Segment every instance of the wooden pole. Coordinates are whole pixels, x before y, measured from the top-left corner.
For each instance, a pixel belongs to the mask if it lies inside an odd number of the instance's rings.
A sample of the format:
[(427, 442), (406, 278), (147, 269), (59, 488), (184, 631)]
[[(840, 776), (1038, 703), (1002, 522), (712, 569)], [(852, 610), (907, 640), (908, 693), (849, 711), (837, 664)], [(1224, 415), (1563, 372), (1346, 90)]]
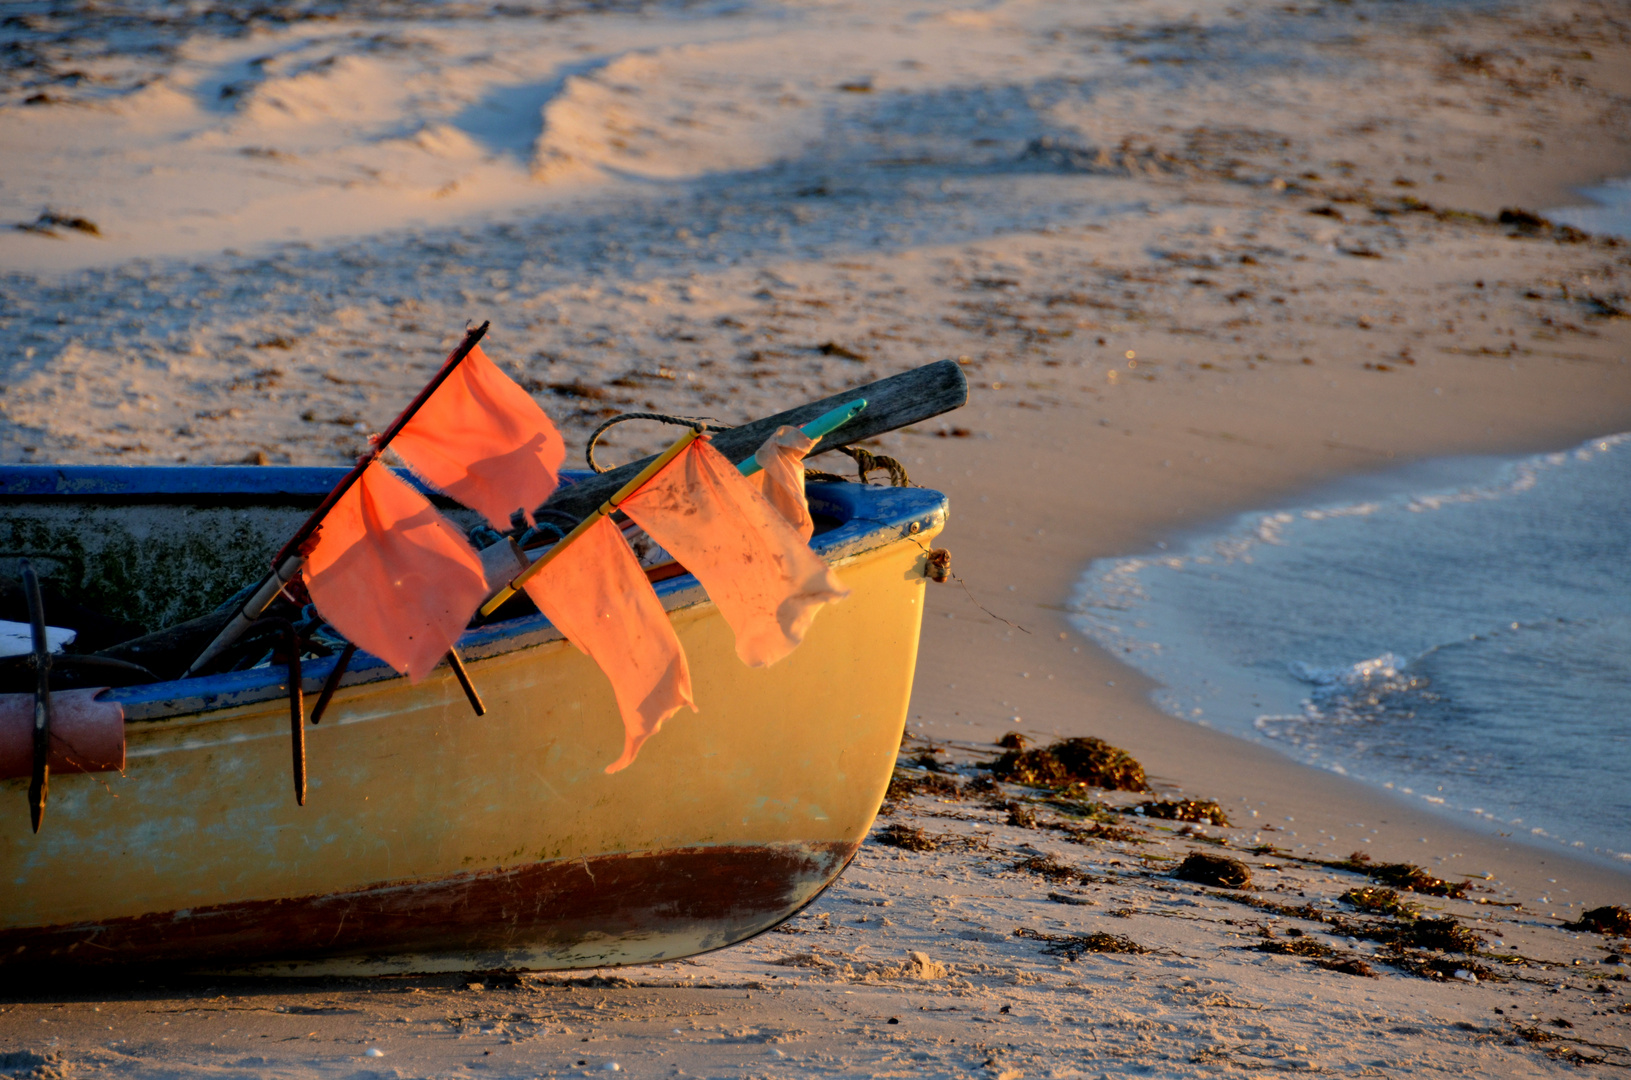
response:
[(436, 374), (384, 432), (374, 441), (370, 451), (359, 458), (355, 466), (334, 488), (272, 561), (275, 569), (295, 554), (317, 528), (325, 516), (359, 479), (368, 466), (380, 457), (390, 443), (476, 346), (491, 325), (485, 320), (480, 326), (469, 330)]
[(380, 457), (389, 444), (477, 345), (489, 328), (490, 322), (484, 321), (480, 326), (467, 330), (463, 338), (432, 379), (374, 442), (372, 447), (338, 483), (272, 560), (273, 571), (216, 637), (183, 674), (182, 678), (191, 677), (235, 640), (260, 617), (284, 586), (299, 571), (304, 559), (299, 550), (317, 529), (326, 515), (360, 478), (366, 469)]
[(481, 607), (480, 611), (483, 616), (489, 616), (524, 586), (525, 582), (541, 570), (600, 519), (612, 513), (622, 501), (629, 497), (666, 466), (702, 433), (696, 429), (689, 429), (678, 440), (660, 455), (653, 459), (631, 479), (625, 483), (601, 505), (589, 514), (561, 540), (523, 570), (504, 588), (500, 590)]

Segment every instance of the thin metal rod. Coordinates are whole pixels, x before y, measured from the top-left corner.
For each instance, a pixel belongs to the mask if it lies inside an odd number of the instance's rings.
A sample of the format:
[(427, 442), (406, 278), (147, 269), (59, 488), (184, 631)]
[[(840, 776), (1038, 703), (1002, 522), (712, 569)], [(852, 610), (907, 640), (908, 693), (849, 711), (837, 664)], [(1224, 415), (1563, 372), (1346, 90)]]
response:
[(486, 715), (486, 708), (475, 687), (461, 658), (455, 648), (449, 648), (446, 658), (477, 717)]
[(51, 662), (41, 594), (38, 577), (27, 559), (21, 561), (21, 576), (30, 618), (33, 653), (31, 659), (36, 672), (31, 779), (28, 793), (32, 831), (37, 834), (41, 826), (49, 791), (49, 760), (52, 714), (49, 681)]
[(307, 792), (307, 768), (303, 727), (304, 721), (303, 683), (300, 657), (302, 645), (297, 631), (289, 620), (273, 617), (259, 620), (252, 624), (251, 629), (269, 628), (281, 631), (288, 654), (288, 667), (291, 747), (294, 787), (298, 805), (304, 806)]
[(310, 718), (310, 724), (315, 725), (319, 724), (354, 656), (357, 651), (357, 645), (348, 641), (343, 648), (325, 682)]
[(562, 552), (601, 518), (613, 512), (622, 501), (629, 497), (660, 471), (703, 432), (689, 428), (678, 440), (619, 489), (599, 507), (588, 515), (560, 541), (546, 551), (482, 606), (479, 613), (488, 617), (524, 586), (527, 581)]

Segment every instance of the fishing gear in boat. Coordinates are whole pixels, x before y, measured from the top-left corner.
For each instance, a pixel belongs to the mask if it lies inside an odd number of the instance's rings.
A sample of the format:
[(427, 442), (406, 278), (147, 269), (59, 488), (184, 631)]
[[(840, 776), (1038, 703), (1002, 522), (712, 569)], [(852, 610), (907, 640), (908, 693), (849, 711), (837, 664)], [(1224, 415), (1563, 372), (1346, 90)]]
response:
[[(613, 418), (596, 429), (588, 440), (585, 453), (588, 464), (600, 475), (613, 471), (602, 467), (594, 459), (594, 445), (599, 436), (613, 424), (624, 420), (647, 419), (686, 426), (690, 429), (666, 450), (654, 458), (589, 514), (585, 515), (575, 528), (486, 601), (479, 610), (481, 616), (490, 616), (573, 542), (589, 530), (600, 518), (611, 515), (624, 500), (630, 497), (688, 447), (691, 442), (708, 431), (711, 425), (704, 418), (687, 418), (654, 413), (635, 413)], [(818, 440), (850, 422), (868, 407), (866, 398), (858, 398), (830, 410), (811, 421), (801, 429), (806, 437)], [(762, 468), (755, 457), (748, 457), (738, 465), (738, 471), (746, 477)]]

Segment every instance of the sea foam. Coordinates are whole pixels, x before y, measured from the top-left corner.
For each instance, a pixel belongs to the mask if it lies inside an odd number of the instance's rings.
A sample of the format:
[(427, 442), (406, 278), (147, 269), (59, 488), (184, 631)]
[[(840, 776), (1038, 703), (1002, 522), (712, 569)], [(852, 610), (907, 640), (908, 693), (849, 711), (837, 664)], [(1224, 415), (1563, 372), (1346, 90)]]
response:
[(1093, 563), (1073, 605), (1077, 624), (1086, 634), (1161, 683), (1154, 700), (1171, 714), (1273, 746), (1299, 760), (1475, 817), (1492, 829), (1556, 843), (1625, 865), (1631, 829), (1631, 576), (1631, 436), (1611, 436), (1562, 452), (1515, 460), (1471, 458), (1440, 461), (1346, 484), (1303, 506), (1248, 515), (1163, 551)]

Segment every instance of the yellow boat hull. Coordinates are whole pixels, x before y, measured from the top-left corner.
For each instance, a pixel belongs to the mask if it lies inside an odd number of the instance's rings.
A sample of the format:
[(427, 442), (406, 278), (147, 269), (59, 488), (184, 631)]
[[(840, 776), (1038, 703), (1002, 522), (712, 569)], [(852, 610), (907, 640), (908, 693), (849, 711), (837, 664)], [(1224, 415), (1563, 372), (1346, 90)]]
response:
[(909, 701), (922, 613), (925, 541), (943, 520), (943, 503), (928, 528), (833, 562), (852, 596), (821, 611), (803, 645), (777, 666), (748, 670), (735, 657), (731, 632), (710, 602), (694, 602), (671, 613), (691, 665), (699, 712), (676, 714), (625, 771), (606, 775), (624, 737), (609, 685), (590, 659), (560, 638), (469, 663), (489, 713), (477, 718), (445, 666), (417, 686), (395, 677), (342, 688), (318, 727), (306, 726), (310, 792), (303, 808), (291, 797), (288, 704), (280, 699), (127, 726), (127, 768), (122, 772), (54, 777), (46, 827), (35, 836), (22, 809), (27, 780), (6, 780), (4, 801), (18, 812), (0, 814), (0, 968), (135, 962), (311, 974), (573, 968), (670, 960), (728, 945), (764, 931), (810, 902), (848, 863), (874, 820), (893, 768)]

